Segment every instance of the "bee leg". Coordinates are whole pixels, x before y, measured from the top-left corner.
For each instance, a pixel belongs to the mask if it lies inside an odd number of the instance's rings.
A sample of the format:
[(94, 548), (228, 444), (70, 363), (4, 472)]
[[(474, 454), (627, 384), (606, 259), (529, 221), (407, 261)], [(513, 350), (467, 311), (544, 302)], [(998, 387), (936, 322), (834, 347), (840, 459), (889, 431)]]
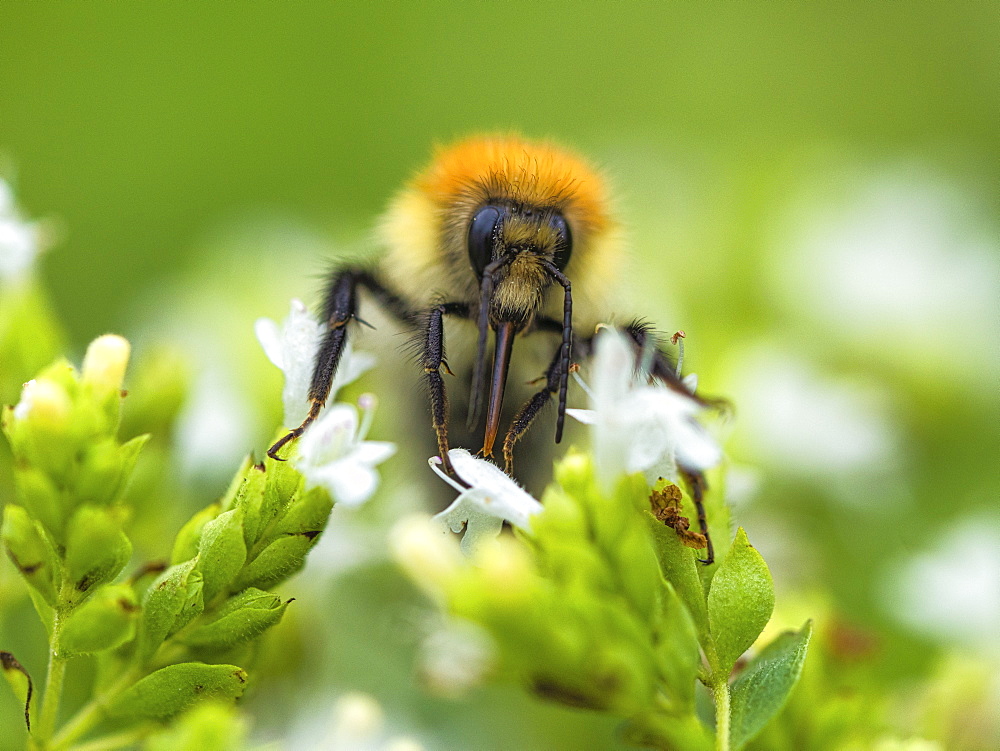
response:
[(301, 436), (307, 427), (317, 418), (329, 395), (347, 337), (347, 326), (351, 320), (357, 318), (357, 288), (362, 287), (368, 290), (377, 301), (404, 324), (413, 325), (415, 316), (402, 299), (383, 285), (370, 270), (358, 268), (344, 268), (336, 271), (331, 278), (326, 291), (324, 300), (323, 317), (329, 328), (317, 352), (308, 397), (310, 404), (309, 412), (303, 423), (282, 437), (268, 449), (267, 454), (271, 459), (282, 460), (277, 454), (287, 443)]
[(520, 409), (513, 420), (505, 437), (503, 451), (506, 474), (513, 476), (513, 451), (515, 443), (522, 437), (540, 411), (559, 390), (561, 381), (561, 367), (563, 360), (563, 349), (561, 345), (542, 378), (546, 381), (545, 387), (532, 396)]
[(704, 475), (699, 471), (681, 467), (679, 469), (681, 474), (688, 484), (696, 509), (700, 531), (705, 537), (707, 545), (705, 559), (697, 559), (706, 566), (714, 563), (714, 549), (711, 537), (709, 533), (706, 514), (703, 501), (704, 493), (708, 487)]
[(443, 365), (446, 369), (445, 356), (443, 319), (445, 315), (456, 315), (468, 318), (469, 312), (468, 305), (461, 303), (441, 303), (430, 309), (426, 317), (422, 361), (423, 367), (428, 386), (431, 405), (432, 423), (437, 439), (439, 453), (444, 471), (463, 482), (457, 475), (450, 461), (449, 455), (448, 424), (448, 403), (444, 380), (440, 371)]

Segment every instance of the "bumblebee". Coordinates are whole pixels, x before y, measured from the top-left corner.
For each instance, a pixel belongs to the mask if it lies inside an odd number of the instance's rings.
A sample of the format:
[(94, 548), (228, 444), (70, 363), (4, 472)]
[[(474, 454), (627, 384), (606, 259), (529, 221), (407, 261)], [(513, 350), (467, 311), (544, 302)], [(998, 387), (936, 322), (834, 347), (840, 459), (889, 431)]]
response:
[[(439, 150), (429, 166), (414, 177), (394, 199), (378, 226), (378, 238), (387, 251), (377, 269), (360, 266), (337, 267), (328, 280), (321, 319), (329, 326), (316, 357), (309, 393), (310, 411), (303, 423), (276, 442), (267, 452), (273, 459), (317, 417), (327, 399), (352, 321), (358, 320), (361, 289), (415, 335), (430, 403), (431, 420), (444, 470), (460, 481), (448, 459), (450, 414), (444, 374), (454, 374), (446, 359), (444, 319), (462, 320), (465, 334), (474, 338), (475, 357), (468, 372), (468, 431), (482, 430), (481, 455), (493, 457), (515, 341), (546, 336), (551, 342), (551, 359), (538, 380), (544, 384), (515, 412), (502, 439), (504, 470), (513, 474), (514, 448), (549, 401), (556, 400), (555, 442), (561, 442), (564, 427), (568, 378), (575, 362), (588, 356), (600, 311), (608, 311), (610, 280), (622, 261), (623, 245), (619, 225), (612, 219), (602, 177), (580, 157), (551, 143), (529, 141), (516, 136), (476, 137)], [(656, 344), (649, 326), (636, 322), (624, 328), (636, 345), (636, 354), (653, 352), (649, 374), (673, 389), (701, 402), (683, 383), (666, 354)], [(692, 487), (702, 532), (708, 534), (700, 497), (705, 483), (700, 473), (680, 467)], [(487, 354), (492, 333), (492, 358)]]

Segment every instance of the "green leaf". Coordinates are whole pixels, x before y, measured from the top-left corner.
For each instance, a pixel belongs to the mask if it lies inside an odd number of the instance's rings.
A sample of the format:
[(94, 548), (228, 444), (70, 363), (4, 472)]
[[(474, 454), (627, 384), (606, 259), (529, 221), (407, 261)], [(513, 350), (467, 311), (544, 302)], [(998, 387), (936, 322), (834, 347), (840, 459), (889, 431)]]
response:
[(26, 727), (29, 732), (31, 728), (31, 701), (33, 693), (33, 683), (28, 672), (10, 652), (0, 651), (0, 666), (18, 701), (24, 705), (24, 715)]
[(220, 610), (214, 619), (190, 632), (183, 638), (183, 642), (191, 646), (211, 649), (226, 648), (250, 640), (278, 622), (282, 616), (289, 603), (282, 603), (278, 596), (255, 588), (249, 588), (229, 600)]
[(41, 530), (39, 525), (31, 519), (25, 509), (13, 504), (9, 504), (4, 508), (2, 530), (0, 534), (12, 562), (31, 587), (41, 595), (49, 606), (55, 606), (58, 585), (56, 578), (60, 569), (58, 558), (52, 546)]
[(196, 558), (186, 562), (170, 567), (157, 578), (147, 591), (144, 601), (138, 644), (137, 658), (140, 664), (145, 663), (156, 651), (171, 631), (186, 601), (190, 576), (197, 562)]
[(802, 671), (812, 630), (812, 621), (805, 623), (801, 630), (784, 632), (762, 650), (733, 684), (731, 704), (731, 738), (734, 749), (740, 749), (757, 735), (785, 704)]
[(726, 557), (716, 571), (708, 597), (708, 618), (719, 664), (712, 668), (729, 673), (738, 658), (752, 645), (769, 620), (774, 607), (774, 587), (769, 571), (762, 557), (749, 543), (744, 530), (740, 528)]
[(694, 552), (683, 544), (673, 529), (667, 527), (647, 510), (643, 515), (649, 525), (652, 532), (654, 546), (663, 576), (671, 584), (690, 614), (698, 631), (699, 641), (707, 643), (709, 632), (708, 618), (705, 597)]
[(108, 708), (109, 714), (120, 718), (136, 720), (169, 718), (197, 702), (209, 699), (236, 699), (244, 693), (247, 675), (243, 669), (233, 665), (211, 665), (190, 662), (168, 666), (146, 676), (114, 699)]
[(65, 657), (93, 653), (115, 648), (131, 640), (135, 631), (135, 621), (140, 611), (134, 593), (128, 584), (103, 586), (97, 590), (92, 598), (71, 613), (61, 630), (58, 648), (61, 656)]
[(655, 636), (660, 671), (671, 698), (681, 707), (693, 713), (695, 698), (695, 687), (698, 670), (701, 663), (701, 655), (695, 626), (689, 613), (669, 582), (663, 582), (662, 618)]
[(209, 603), (232, 582), (244, 564), (247, 552), (244, 539), (243, 522), (243, 512), (238, 508), (221, 514), (204, 525), (201, 535), (198, 568), (202, 573), (204, 580), (204, 601)]

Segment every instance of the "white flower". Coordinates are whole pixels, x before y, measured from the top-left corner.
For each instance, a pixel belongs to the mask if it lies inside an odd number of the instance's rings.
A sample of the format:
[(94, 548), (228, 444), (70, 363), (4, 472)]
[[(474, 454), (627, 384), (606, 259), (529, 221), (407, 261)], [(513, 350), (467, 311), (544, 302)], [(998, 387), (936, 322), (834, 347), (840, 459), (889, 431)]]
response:
[(434, 519), (445, 523), (455, 533), (465, 530), (461, 545), (463, 552), (470, 555), (481, 541), (495, 537), (500, 533), (504, 519), (520, 529), (529, 530), (530, 516), (542, 510), (542, 505), (525, 491), (505, 473), (489, 461), (474, 457), (466, 449), (450, 449), (448, 456), (456, 472), (470, 487), (465, 488), (441, 469), (441, 458), (435, 457), (428, 460), (432, 470), (461, 493), (448, 508), (436, 515)]
[(882, 578), (882, 601), (896, 617), (916, 631), (936, 638), (946, 644), (963, 643), (982, 652), (997, 651), (996, 635), (1000, 629), (1000, 526), (993, 517), (973, 516), (960, 520), (947, 529), (938, 532), (939, 537), (928, 549), (898, 563)]
[(45, 233), (41, 223), (24, 221), (17, 208), (12, 189), (6, 181), (0, 179), (0, 280), (13, 281), (23, 276), (33, 267), (36, 256), (45, 248)]
[(415, 737), (408, 735), (389, 735), (388, 728), (397, 723), (388, 718), (382, 705), (372, 696), (357, 691), (342, 694), (331, 707), (326, 700), (305, 714), (306, 720), (293, 734), (289, 748), (311, 749), (326, 751), (424, 751), (425, 747)]
[[(309, 407), (308, 392), (314, 365), (315, 357), (326, 328), (315, 319), (301, 301), (293, 298), (289, 315), (280, 327), (272, 319), (260, 318), (255, 323), (255, 333), (269, 360), (286, 374), (283, 392), (284, 422), (286, 426), (300, 425), (307, 415)], [(354, 353), (349, 338), (343, 350), (327, 403), (331, 403), (337, 391), (345, 385), (355, 380), (374, 365), (374, 358), (366, 353)]]
[(496, 660), (496, 647), (490, 635), (477, 624), (463, 619), (455, 618), (448, 620), (439, 628), (428, 634), (420, 646), (418, 659), (421, 677), (429, 689), (436, 695), (457, 699), (463, 697), (473, 688), (480, 684)]
[(705, 409), (694, 400), (659, 383), (649, 383), (636, 372), (634, 347), (618, 329), (603, 328), (597, 337), (592, 384), (589, 392), (592, 410), (567, 409), (567, 413), (582, 422), (591, 425), (595, 462), (603, 482), (613, 482), (621, 475), (644, 471), (650, 477), (676, 478), (678, 465), (688, 469), (701, 471), (715, 466), (721, 459), (721, 449), (695, 417)]
[(396, 446), (391, 442), (365, 440), (373, 418), (376, 401), (374, 395), (366, 394), (358, 400), (364, 416), (359, 425), (358, 411), (353, 405), (338, 403), (333, 405), (310, 426), (299, 440), (298, 452), (292, 462), (305, 478), (307, 488), (324, 487), (338, 503), (354, 507), (365, 502), (376, 490), (380, 478), (374, 467), (395, 454)]

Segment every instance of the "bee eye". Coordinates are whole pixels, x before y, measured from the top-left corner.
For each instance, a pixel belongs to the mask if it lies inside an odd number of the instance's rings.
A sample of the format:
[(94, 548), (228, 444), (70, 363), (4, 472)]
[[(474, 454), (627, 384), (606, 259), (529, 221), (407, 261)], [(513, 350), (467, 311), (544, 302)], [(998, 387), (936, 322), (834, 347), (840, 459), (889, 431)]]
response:
[(555, 256), (555, 263), (558, 269), (564, 270), (567, 265), (571, 255), (572, 247), (572, 236), (567, 222), (561, 214), (554, 214), (550, 220), (551, 227), (556, 231), (558, 238)]
[(477, 211), (473, 218), (469, 228), (468, 239), (468, 251), (470, 261), (478, 277), (482, 277), (484, 269), (493, 259), (495, 242), (499, 231), (502, 218), (502, 210), (494, 206), (485, 206)]

